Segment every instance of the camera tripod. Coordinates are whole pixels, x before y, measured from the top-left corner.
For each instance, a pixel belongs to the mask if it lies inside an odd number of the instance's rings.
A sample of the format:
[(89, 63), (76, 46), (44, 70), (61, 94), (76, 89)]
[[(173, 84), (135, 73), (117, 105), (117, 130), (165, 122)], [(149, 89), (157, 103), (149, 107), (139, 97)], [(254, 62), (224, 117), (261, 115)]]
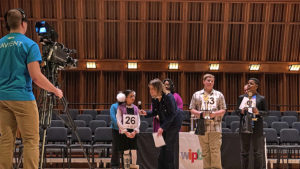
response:
[[(68, 106), (68, 102), (66, 98), (64, 97), (58, 100), (57, 99), (54, 94), (42, 89), (39, 96), (37, 101), (39, 110), (40, 122), (40, 126), (43, 130), (41, 150), (40, 157), (39, 169), (43, 169), (44, 162), (45, 158), (45, 145), (46, 141), (47, 129), (48, 128), (50, 127), (53, 113), (53, 107), (57, 106), (57, 102), (60, 101), (64, 108), (62, 113), (66, 114), (67, 119), (63, 119), (56, 111), (56, 116), (61, 120), (62, 120), (67, 127), (74, 133), (77, 139), (84, 154), (84, 156), (87, 160), (90, 169), (92, 169), (92, 167), (89, 161), (89, 159), (85, 151), (84, 150), (83, 145), (79, 136), (76, 130), (76, 126), (70, 114)], [(62, 67), (53, 63), (45, 61), (45, 65), (46, 66), (42, 67), (42, 72), (46, 77), (53, 85), (58, 86), (58, 82), (57, 78), (58, 70)], [(19, 155), (15, 169), (19, 169), (22, 159), (22, 152), (20, 152)]]

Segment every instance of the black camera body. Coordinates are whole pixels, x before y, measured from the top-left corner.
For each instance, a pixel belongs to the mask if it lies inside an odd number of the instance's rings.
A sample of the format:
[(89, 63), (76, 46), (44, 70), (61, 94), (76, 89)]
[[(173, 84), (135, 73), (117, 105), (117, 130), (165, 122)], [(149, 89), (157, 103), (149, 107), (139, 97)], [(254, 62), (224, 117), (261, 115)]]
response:
[(48, 23), (44, 21), (41, 21), (36, 23), (35, 28), (40, 38), (40, 43), (43, 45), (42, 50), (43, 57), (43, 61), (49, 62), (61, 67), (71, 66), (76, 67), (77, 65), (77, 59), (72, 58), (70, 55), (78, 52), (75, 51), (77, 50), (66, 48), (63, 44), (56, 42), (58, 37), (57, 33)]

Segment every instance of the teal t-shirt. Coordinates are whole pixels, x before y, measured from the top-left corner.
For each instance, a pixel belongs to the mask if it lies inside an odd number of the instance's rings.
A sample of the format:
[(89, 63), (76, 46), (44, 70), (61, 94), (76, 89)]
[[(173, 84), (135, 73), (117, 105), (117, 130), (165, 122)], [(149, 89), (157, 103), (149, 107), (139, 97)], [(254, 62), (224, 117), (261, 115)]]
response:
[(0, 39), (0, 100), (21, 101), (30, 101), (35, 100), (32, 90), (32, 80), (28, 71), (27, 64), (32, 62), (37, 61), (41, 62), (41, 54), (37, 43), (33, 41), (24, 35), (20, 33), (11, 33)]

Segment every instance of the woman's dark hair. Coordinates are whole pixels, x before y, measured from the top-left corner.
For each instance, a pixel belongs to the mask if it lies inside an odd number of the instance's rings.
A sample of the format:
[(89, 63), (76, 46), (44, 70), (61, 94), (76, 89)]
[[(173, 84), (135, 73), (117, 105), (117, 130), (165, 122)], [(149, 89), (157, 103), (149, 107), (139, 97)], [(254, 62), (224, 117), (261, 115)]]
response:
[(258, 87), (260, 85), (260, 81), (256, 78), (251, 78), (248, 80), (253, 80)]
[(163, 85), (167, 80), (170, 86), (169, 89), (172, 94), (176, 93), (175, 92), (175, 87), (173, 81), (170, 79), (168, 78), (163, 80)]

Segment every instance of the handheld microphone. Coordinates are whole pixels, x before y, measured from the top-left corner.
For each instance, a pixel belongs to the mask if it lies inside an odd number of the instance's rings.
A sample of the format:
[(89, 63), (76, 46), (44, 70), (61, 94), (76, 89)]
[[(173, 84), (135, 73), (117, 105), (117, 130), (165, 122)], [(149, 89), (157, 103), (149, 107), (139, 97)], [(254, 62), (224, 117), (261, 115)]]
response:
[(138, 101), (138, 107), (141, 111), (142, 107), (142, 102), (140, 101)]

